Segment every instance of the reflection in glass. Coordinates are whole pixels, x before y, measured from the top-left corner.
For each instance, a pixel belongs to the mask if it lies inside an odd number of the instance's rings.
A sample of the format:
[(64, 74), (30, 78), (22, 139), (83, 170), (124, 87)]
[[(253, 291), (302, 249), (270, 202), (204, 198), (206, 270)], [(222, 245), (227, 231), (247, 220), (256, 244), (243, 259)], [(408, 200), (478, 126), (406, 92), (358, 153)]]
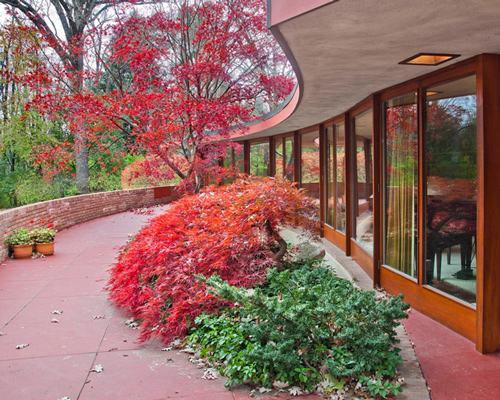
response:
[(345, 233), (346, 225), (346, 190), (345, 167), (345, 128), (343, 123), (335, 126), (336, 144), (336, 200), (336, 229), (341, 232)]
[(344, 124), (339, 124), (326, 127), (327, 170), (327, 187), (326, 191), (327, 195), (327, 202), (326, 223), (337, 230), (341, 232), (345, 233), (345, 170), (344, 166), (345, 144)]
[(354, 237), (357, 242), (367, 251), (371, 254), (373, 253), (373, 195), (372, 140), (373, 122), (372, 109), (354, 117), (354, 133), (356, 140), (355, 154), (357, 163), (355, 184), (353, 192), (354, 202), (354, 210), (356, 214)]
[(417, 162), (418, 158), (417, 151), (418, 120), (416, 95), (413, 93), (384, 102), (385, 130), (385, 180), (384, 203), (385, 212), (384, 229), (384, 258), (383, 263), (415, 278), (417, 277), (417, 197), (418, 173)]
[(427, 184), (426, 207), (426, 283), (438, 289), (472, 304), (476, 303), (476, 268), (475, 249), (476, 245), (477, 173), (476, 144), (476, 110), (475, 75), (428, 89), (426, 113), (426, 175)]
[(293, 137), (288, 137), (290, 138), (278, 139), (275, 150), (276, 164), (276, 177), (282, 177), (291, 181), (295, 178), (293, 173), (294, 169), (293, 144)]
[(320, 174), (319, 151), (319, 132), (312, 132), (301, 136), (301, 187), (307, 191), (307, 194), (315, 200), (317, 205), (318, 211), (316, 218), (319, 220), (319, 209), (320, 205), (319, 198), (319, 190), (320, 186), (319, 181)]
[(269, 143), (268, 142), (264, 143), (256, 144), (251, 145), (250, 150), (250, 171), (252, 175), (258, 176), (265, 177), (269, 176), (269, 159), (270, 161)]
[(302, 135), (301, 139), (302, 143), (301, 152), (301, 179), (302, 187), (306, 189), (311, 197), (319, 199), (319, 174), (320, 170), (319, 159), (319, 136), (318, 132), (311, 133)]
[(234, 162), (235, 168), (241, 172), (244, 173), (244, 154), (243, 147), (241, 144), (240, 148), (236, 149), (233, 150)]
[(285, 139), (285, 146), (284, 161), (285, 159), (284, 168), (284, 178), (290, 181), (294, 181), (294, 158), (293, 141), (293, 137), (290, 137)]
[(275, 147), (275, 154), (276, 172), (275, 176), (280, 178), (283, 177), (283, 173), (284, 153), (283, 139), (278, 139), (276, 144)]
[(327, 186), (326, 190), (327, 196), (327, 201), (326, 224), (330, 225), (331, 227), (335, 227), (335, 202), (336, 198), (335, 183), (335, 174), (336, 170), (335, 165), (336, 165), (335, 158), (335, 147), (334, 126), (329, 126), (325, 128), (326, 144), (327, 175), (327, 179), (326, 182)]

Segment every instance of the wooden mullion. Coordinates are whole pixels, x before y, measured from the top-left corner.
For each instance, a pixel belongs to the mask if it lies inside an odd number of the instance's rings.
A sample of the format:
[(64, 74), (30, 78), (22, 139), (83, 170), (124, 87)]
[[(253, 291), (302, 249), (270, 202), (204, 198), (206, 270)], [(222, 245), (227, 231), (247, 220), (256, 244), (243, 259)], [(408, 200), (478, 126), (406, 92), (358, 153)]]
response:
[(326, 194), (325, 185), (326, 179), (325, 181), (326, 161), (326, 149), (325, 142), (327, 145), (328, 141), (325, 138), (326, 134), (324, 126), (320, 124), (319, 129), (319, 166), (320, 170), (319, 183), (320, 214), (320, 223), (321, 237), (325, 236), (324, 235), (325, 213), (325, 202)]
[(374, 287), (380, 286), (380, 267), (382, 263), (382, 241), (383, 230), (381, 222), (384, 214), (382, 198), (383, 189), (382, 184), (383, 167), (382, 162), (382, 110), (380, 96), (376, 95), (373, 98), (373, 158), (372, 162), (373, 176), (373, 230), (374, 234), (373, 253), (373, 270), (374, 268), (373, 281)]

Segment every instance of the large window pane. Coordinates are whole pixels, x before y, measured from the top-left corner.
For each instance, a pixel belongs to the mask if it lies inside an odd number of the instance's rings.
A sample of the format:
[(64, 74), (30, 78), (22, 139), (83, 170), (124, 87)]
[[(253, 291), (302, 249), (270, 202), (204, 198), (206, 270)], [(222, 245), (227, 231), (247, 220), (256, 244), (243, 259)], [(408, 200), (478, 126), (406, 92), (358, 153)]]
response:
[(276, 163), (276, 177), (282, 177), (291, 181), (293, 181), (294, 177), (294, 167), (293, 144), (293, 137), (287, 137), (289, 138), (278, 139), (276, 145), (275, 151)]
[(250, 150), (250, 170), (252, 175), (265, 177), (269, 176), (269, 159), (270, 161), (269, 143), (267, 142), (265, 143), (255, 144), (251, 145)]
[(320, 174), (319, 155), (319, 132), (312, 132), (301, 136), (301, 187), (305, 189), (310, 197), (314, 198), (316, 202), (318, 210), (317, 218), (319, 221), (319, 209), (320, 205), (319, 196), (319, 178)]
[(301, 152), (301, 179), (302, 187), (306, 189), (311, 197), (319, 199), (319, 169), (320, 171), (319, 162), (319, 136), (318, 132), (311, 133), (302, 135), (301, 139), (302, 143)]
[(284, 152), (283, 139), (278, 139), (275, 146), (275, 155), (276, 173), (276, 177), (283, 177), (284, 173), (283, 174), (284, 159), (285, 155)]
[(417, 144), (418, 132), (417, 96), (413, 93), (384, 102), (385, 166), (385, 180), (384, 203), (385, 212), (384, 227), (384, 264), (396, 269), (415, 278), (417, 277), (417, 188), (418, 184), (417, 171), (418, 149)]
[(285, 138), (285, 146), (284, 161), (285, 159), (284, 168), (284, 178), (290, 181), (294, 181), (294, 148), (293, 144), (294, 142), (293, 137)]
[(238, 170), (243, 173), (244, 171), (244, 156), (243, 145), (241, 145), (239, 149), (235, 150), (233, 150), (235, 167)]
[(327, 196), (326, 213), (326, 224), (332, 227), (335, 227), (335, 216), (336, 194), (335, 187), (336, 181), (335, 176), (336, 172), (335, 147), (335, 130), (333, 125), (326, 127), (326, 149), (327, 169), (326, 192)]
[(345, 234), (346, 224), (346, 190), (345, 167), (345, 129), (344, 124), (339, 124), (335, 126), (336, 144), (336, 200), (336, 229)]
[(372, 130), (373, 122), (372, 109), (359, 115), (354, 118), (355, 152), (356, 162), (357, 166), (353, 193), (354, 203), (354, 209), (356, 217), (355, 222), (354, 238), (361, 246), (371, 254), (373, 253), (373, 176), (372, 159), (373, 155), (372, 144)]
[(326, 223), (337, 230), (341, 232), (345, 233), (345, 178), (345, 170), (344, 166), (345, 152), (345, 133), (344, 124), (338, 124), (326, 127), (327, 170), (326, 191), (327, 195), (326, 210)]
[(476, 145), (476, 111), (475, 75), (427, 89), (426, 156), (426, 179), (427, 183), (426, 214), (426, 283), (438, 289), (472, 304), (476, 303), (476, 259), (475, 254), (476, 242), (477, 174)]

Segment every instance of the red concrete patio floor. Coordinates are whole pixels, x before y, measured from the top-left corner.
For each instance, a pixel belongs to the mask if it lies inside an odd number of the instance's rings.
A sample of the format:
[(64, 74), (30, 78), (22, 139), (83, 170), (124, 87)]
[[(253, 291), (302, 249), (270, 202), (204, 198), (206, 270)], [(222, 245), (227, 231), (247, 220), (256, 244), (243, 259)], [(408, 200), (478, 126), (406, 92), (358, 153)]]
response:
[[(103, 290), (108, 278), (107, 268), (113, 263), (118, 248), (151, 217), (128, 212), (91, 221), (57, 233), (55, 255), (44, 258), (23, 260), (4, 260), (0, 266), (0, 379), (0, 400), (53, 400), (68, 398), (72, 400), (129, 399), (145, 400), (162, 399), (233, 400), (250, 400), (250, 388), (241, 387), (228, 391), (224, 385), (225, 379), (206, 380), (202, 378), (204, 371), (188, 361), (188, 355), (174, 351), (162, 351), (163, 345), (157, 341), (138, 343), (139, 332), (126, 325), (127, 317), (124, 311), (111, 304)], [(102, 372), (90, 372), (97, 365), (102, 365)], [(308, 400), (320, 399), (316, 396), (305, 396)], [(15, 347), (24, 344), (29, 345), (19, 350)]]
[[(128, 235), (137, 231), (151, 216), (128, 212), (88, 222), (57, 233), (56, 254), (46, 258), (22, 260), (5, 260), (0, 267), (0, 400), (55, 400), (65, 398), (73, 400), (125, 399), (152, 400), (162, 399), (243, 400), (250, 399), (250, 388), (238, 387), (229, 392), (225, 387), (223, 378), (212, 380), (203, 379), (203, 370), (190, 363), (186, 354), (175, 351), (162, 351), (163, 345), (158, 342), (137, 343), (139, 332), (125, 325), (126, 314), (112, 305), (103, 289), (108, 277), (106, 270), (113, 263), (118, 247), (126, 242)], [(435, 400), (466, 399), (500, 399), (500, 355), (483, 356), (476, 352), (471, 343), (431, 320), (413, 311), (405, 326), (413, 342)], [(257, 395), (261, 399), (273, 399), (277, 397), (268, 395)], [(102, 366), (102, 372), (90, 372), (98, 365)], [(311, 400), (320, 398), (312, 395), (299, 398)], [(24, 344), (29, 346), (19, 349), (15, 347)]]

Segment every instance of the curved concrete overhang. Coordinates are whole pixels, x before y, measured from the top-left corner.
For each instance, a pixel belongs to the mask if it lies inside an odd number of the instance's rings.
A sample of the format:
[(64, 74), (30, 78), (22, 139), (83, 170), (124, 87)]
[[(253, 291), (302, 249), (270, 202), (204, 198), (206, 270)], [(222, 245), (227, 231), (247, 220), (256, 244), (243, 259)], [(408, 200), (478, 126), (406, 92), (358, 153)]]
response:
[[(384, 89), (483, 53), (500, 53), (500, 0), (415, 0), (313, 0), (305, 7), (300, 0), (268, 0), (270, 28), (290, 60), (296, 73), (300, 89), (295, 94), (292, 101), (278, 114), (253, 126), (244, 135), (245, 140), (291, 132), (320, 123), (344, 112), (372, 94)], [(435, 53), (460, 54), (458, 58), (439, 66), (400, 65), (399, 62), (419, 53)], [(284, 3), (289, 3), (290, 7), (286, 8)]]

